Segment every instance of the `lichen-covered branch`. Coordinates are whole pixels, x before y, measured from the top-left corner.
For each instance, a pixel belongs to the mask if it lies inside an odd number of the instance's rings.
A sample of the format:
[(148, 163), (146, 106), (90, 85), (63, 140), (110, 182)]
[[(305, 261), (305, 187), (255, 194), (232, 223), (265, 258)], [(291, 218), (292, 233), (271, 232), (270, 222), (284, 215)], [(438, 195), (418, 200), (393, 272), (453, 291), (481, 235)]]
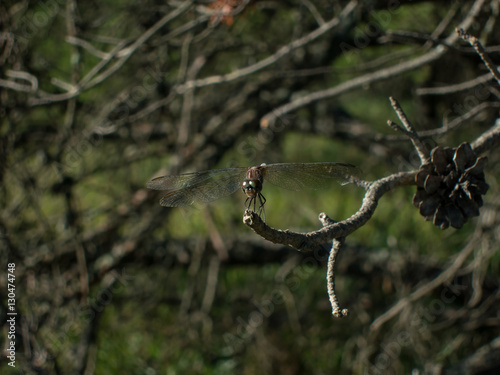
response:
[(344, 237), (352, 233), (366, 223), (372, 216), (378, 204), (379, 199), (387, 192), (399, 186), (407, 185), (411, 185), (415, 183), (415, 171), (398, 173), (372, 182), (368, 184), (367, 190), (360, 209), (348, 219), (327, 226), (317, 231), (306, 233), (299, 233), (286, 230), (275, 229), (269, 226), (253, 211), (246, 210), (243, 217), (243, 222), (263, 238), (272, 242), (289, 246), (302, 252), (308, 252), (313, 251), (316, 246), (329, 242), (336, 238)]

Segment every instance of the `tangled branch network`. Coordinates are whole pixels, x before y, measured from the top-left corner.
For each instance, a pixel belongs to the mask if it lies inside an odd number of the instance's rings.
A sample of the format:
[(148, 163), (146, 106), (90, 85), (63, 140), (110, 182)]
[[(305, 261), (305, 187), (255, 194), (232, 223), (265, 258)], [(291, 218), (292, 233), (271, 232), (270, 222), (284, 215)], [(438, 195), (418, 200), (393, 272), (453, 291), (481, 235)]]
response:
[[(332, 314), (336, 317), (346, 317), (349, 311), (340, 307), (335, 291), (335, 269), (336, 259), (347, 236), (366, 224), (373, 215), (382, 196), (389, 191), (401, 186), (417, 185), (417, 190), (412, 203), (417, 207), (424, 218), (444, 230), (450, 225), (459, 229), (470, 217), (479, 216), (479, 208), (482, 204), (482, 197), (489, 189), (484, 180), (484, 171), (488, 158), (476, 156), (497, 146), (500, 142), (500, 120), (470, 144), (466, 142), (454, 149), (439, 146), (430, 151), (428, 150), (396, 99), (391, 96), (390, 101), (403, 127), (389, 120), (388, 125), (394, 130), (409, 138), (420, 158), (421, 166), (418, 170), (397, 173), (371, 182), (362, 180), (356, 177), (351, 177), (350, 182), (366, 190), (361, 206), (351, 217), (339, 222), (333, 221), (322, 212), (318, 217), (324, 227), (314, 232), (299, 233), (288, 230), (281, 230), (270, 227), (254, 212), (247, 209), (244, 213), (243, 222), (263, 238), (274, 243), (289, 246), (301, 252), (311, 252), (318, 246), (333, 241), (327, 268), (327, 281), (329, 297), (332, 307)], [(500, 83), (500, 75), (477, 39), (467, 34), (461, 29), (457, 29), (457, 34), (464, 40), (470, 43), (481, 57), (495, 79)]]

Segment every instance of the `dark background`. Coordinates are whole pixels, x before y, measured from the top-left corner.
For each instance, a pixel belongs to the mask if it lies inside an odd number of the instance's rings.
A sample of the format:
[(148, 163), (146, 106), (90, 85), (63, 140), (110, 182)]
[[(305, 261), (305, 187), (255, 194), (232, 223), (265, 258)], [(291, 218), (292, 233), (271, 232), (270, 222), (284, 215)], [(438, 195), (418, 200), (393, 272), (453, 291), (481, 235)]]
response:
[[(337, 295), (351, 315), (343, 320), (332, 318), (325, 281), (328, 244), (307, 255), (264, 241), (241, 222), (244, 197), (240, 192), (203, 207), (187, 210), (159, 206), (161, 193), (144, 188), (152, 177), (201, 170), (279, 162), (346, 162), (360, 166), (366, 181), (419, 168), (419, 158), (408, 139), (387, 127), (387, 119), (400, 123), (387, 98), (396, 97), (430, 150), (437, 145), (453, 147), (472, 141), (496, 124), (500, 89), (473, 48), (455, 35), (458, 25), (479, 38), (493, 62), (499, 62), (500, 30), (497, 1), (384, 1), (359, 2), (311, 0), (281, 1), (51, 1), (3, 1), (0, 7), (0, 207), (0, 311), (4, 323), (8, 305), (7, 264), (14, 263), (16, 306), (16, 368), (10, 367), (4, 351), (0, 360), (1, 374), (366, 374), (482, 373), (498, 371), (500, 311), (499, 274), (499, 153), (494, 149), (487, 152), (486, 180), (490, 187), (479, 216), (460, 229), (441, 230), (423, 220), (411, 202), (416, 187), (399, 188), (383, 196), (372, 220), (348, 238), (337, 267)], [(360, 207), (364, 191), (356, 186), (332, 184), (326, 189), (291, 192), (265, 185), (267, 225), (304, 232), (319, 229), (318, 213), (325, 212), (336, 221), (346, 219)], [(8, 324), (1, 329), (2, 348), (8, 348)], [(290, 102), (296, 105), (291, 111), (279, 111)], [(271, 112), (279, 115), (268, 123)]]

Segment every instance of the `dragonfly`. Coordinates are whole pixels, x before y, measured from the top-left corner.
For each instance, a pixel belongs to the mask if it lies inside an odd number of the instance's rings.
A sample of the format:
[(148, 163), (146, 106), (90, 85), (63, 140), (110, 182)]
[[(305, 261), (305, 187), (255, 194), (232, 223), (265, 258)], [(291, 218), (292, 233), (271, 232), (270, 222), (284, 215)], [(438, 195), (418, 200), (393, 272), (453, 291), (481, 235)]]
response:
[(198, 203), (205, 204), (231, 194), (241, 189), (246, 196), (245, 208), (256, 210), (258, 204), (259, 215), (263, 214), (266, 200), (262, 193), (263, 184), (265, 180), (276, 186), (293, 191), (299, 191), (305, 188), (315, 189), (325, 187), (332, 180), (337, 180), (343, 184), (349, 183), (353, 177), (357, 177), (360, 172), (359, 168), (349, 163), (331, 162), (322, 162), (320, 163), (289, 163), (261, 164), (261, 166), (228, 168), (157, 177), (146, 183), (149, 189), (166, 191), (166, 193), (160, 200), (160, 205), (168, 207), (187, 207)]

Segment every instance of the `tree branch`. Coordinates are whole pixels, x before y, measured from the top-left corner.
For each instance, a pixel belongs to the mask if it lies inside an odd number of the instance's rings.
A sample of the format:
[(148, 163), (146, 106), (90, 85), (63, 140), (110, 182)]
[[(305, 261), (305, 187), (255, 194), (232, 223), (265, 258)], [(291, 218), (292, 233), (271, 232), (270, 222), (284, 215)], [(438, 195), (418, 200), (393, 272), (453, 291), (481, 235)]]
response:
[[(286, 114), (320, 100), (329, 99), (351, 91), (357, 88), (388, 78), (393, 78), (403, 73), (433, 62), (446, 53), (447, 48), (443, 45), (439, 45), (429, 52), (414, 59), (371, 73), (366, 74), (355, 78), (328, 89), (317, 91), (276, 108), (261, 118), (261, 127), (266, 128), (278, 118)], [(478, 0), (472, 7), (469, 13), (459, 27), (467, 29), (479, 13), (485, 0)], [(459, 35), (454, 32), (445, 39), (444, 45), (449, 45), (455, 42)]]
[(498, 69), (489, 56), (486, 52), (482, 45), (477, 38), (467, 33), (461, 28), (457, 28), (456, 31), (459, 36), (465, 41), (469, 42), (469, 44), (473, 47), (493, 76), (497, 81), (500, 85), (500, 73)]
[(229, 82), (246, 76), (254, 73), (276, 62), (280, 59), (294, 50), (307, 44), (321, 36), (333, 28), (339, 25), (344, 18), (354, 11), (358, 1), (350, 1), (343, 10), (340, 15), (334, 18), (303, 37), (299, 39), (295, 40), (279, 49), (276, 53), (252, 65), (245, 67), (224, 75), (213, 76), (202, 79), (185, 82), (176, 88), (178, 92), (182, 92), (190, 88), (197, 88), (220, 83)]
[(394, 174), (367, 184), (367, 191), (360, 208), (356, 213), (346, 220), (327, 226), (322, 229), (308, 233), (299, 233), (286, 230), (285, 231), (272, 228), (265, 224), (258, 214), (246, 209), (243, 218), (243, 222), (263, 238), (274, 243), (278, 243), (289, 246), (301, 252), (309, 252), (313, 251), (315, 247), (340, 237), (345, 237), (364, 225), (372, 216), (378, 204), (378, 200), (387, 192), (399, 186), (415, 184), (415, 171)]
[[(393, 108), (406, 129), (405, 133), (411, 140), (420, 158), (421, 164), (427, 164), (430, 160), (429, 151), (422, 142), (414, 127), (410, 122), (403, 110), (395, 98), (389, 97), (390, 101)], [(397, 126), (396, 129), (400, 129)], [(390, 124), (393, 128), (392, 124)]]

